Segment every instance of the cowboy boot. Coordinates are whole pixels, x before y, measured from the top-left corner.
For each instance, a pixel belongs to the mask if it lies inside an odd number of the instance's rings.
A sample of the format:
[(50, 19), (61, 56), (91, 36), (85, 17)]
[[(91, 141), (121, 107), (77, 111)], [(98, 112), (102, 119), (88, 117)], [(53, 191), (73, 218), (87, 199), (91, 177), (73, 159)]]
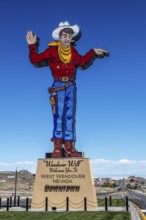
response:
[(71, 141), (65, 141), (65, 146), (66, 156), (69, 157), (81, 157), (82, 156), (81, 153), (78, 152), (73, 145), (73, 142)]
[(58, 139), (52, 138), (51, 141), (54, 142), (54, 150), (52, 154), (52, 158), (61, 158), (62, 156), (62, 139)]

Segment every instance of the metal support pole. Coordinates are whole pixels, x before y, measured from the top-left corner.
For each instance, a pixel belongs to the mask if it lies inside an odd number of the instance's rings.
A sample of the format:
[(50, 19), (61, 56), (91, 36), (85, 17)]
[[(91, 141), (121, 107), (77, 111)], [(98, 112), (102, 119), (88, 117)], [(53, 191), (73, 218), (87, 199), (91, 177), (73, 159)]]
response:
[(10, 207), (12, 207), (12, 197), (10, 197)]
[(68, 213), (69, 209), (69, 197), (66, 197), (66, 210)]
[(84, 197), (84, 211), (87, 211), (87, 199), (88, 198)]
[(45, 210), (47, 213), (48, 209), (48, 197), (46, 197), (45, 200)]
[(19, 207), (20, 205), (20, 196), (18, 196), (17, 206)]
[(129, 211), (128, 200), (128, 196), (126, 196), (126, 211), (128, 212)]
[(28, 211), (28, 204), (29, 200), (30, 199), (26, 198), (26, 211)]
[(109, 202), (110, 204), (108, 205), (112, 206), (112, 198), (113, 197), (109, 196)]
[(105, 199), (105, 211), (108, 211), (108, 201), (106, 196)]
[(9, 211), (9, 198), (7, 198), (7, 211)]
[(16, 201), (17, 187), (17, 171), (16, 169), (15, 176), (15, 185), (14, 198), (14, 206), (16, 206)]
[(16, 206), (16, 196), (14, 194), (14, 206)]
[(2, 206), (2, 199), (0, 197), (0, 210)]

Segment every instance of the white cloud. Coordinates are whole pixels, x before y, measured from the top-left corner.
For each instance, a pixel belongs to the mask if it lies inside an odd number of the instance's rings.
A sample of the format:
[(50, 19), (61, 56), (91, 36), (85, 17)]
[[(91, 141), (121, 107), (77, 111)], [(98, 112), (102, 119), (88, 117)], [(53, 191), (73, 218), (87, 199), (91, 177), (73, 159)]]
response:
[(0, 162), (0, 166), (5, 167), (9, 166), (13, 166), (13, 163), (8, 163)]
[(145, 176), (146, 178), (146, 160), (131, 160), (127, 159), (113, 160), (99, 159), (95, 159), (90, 162), (92, 162), (93, 174), (97, 176), (110, 175), (108, 176), (115, 175), (124, 175), (122, 176), (128, 175)]
[(127, 164), (127, 165), (131, 164), (135, 164), (137, 162), (135, 161), (131, 161), (127, 159), (122, 159), (116, 162), (119, 164)]
[(37, 164), (33, 161), (19, 161), (15, 163), (18, 165), (32, 165), (33, 166)]
[(109, 160), (101, 159), (94, 159), (96, 160), (92, 160), (92, 164), (108, 164), (112, 161)]
[(18, 172), (20, 170), (27, 170), (33, 173), (37, 172), (36, 171), (36, 162), (32, 161), (15, 161), (17, 162), (10, 163), (4, 162), (0, 162), (0, 171), (15, 171), (17, 168)]
[(145, 160), (140, 161), (130, 160), (126, 159), (114, 160), (97, 159), (93, 159), (95, 160), (92, 160), (92, 164), (96, 164), (94, 165), (98, 164), (102, 164), (107, 165), (107, 164), (114, 165), (137, 165), (141, 166), (139, 165), (145, 165), (146, 167), (146, 160), (144, 161)]

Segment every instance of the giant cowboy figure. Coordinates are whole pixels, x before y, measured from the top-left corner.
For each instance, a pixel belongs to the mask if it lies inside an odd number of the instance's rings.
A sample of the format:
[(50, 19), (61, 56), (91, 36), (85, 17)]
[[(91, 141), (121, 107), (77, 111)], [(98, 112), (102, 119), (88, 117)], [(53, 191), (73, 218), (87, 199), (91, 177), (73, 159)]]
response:
[(65, 149), (65, 153), (66, 157), (79, 157), (82, 155), (75, 149), (75, 117), (76, 95), (76, 85), (75, 81), (77, 68), (85, 69), (88, 68), (97, 57), (102, 58), (108, 55), (108, 51), (101, 49), (92, 49), (83, 56), (80, 55), (77, 51), (72, 45), (72, 43), (77, 37), (80, 33), (80, 29), (78, 25), (71, 26), (68, 21), (60, 23), (58, 28), (53, 31), (52, 36), (55, 41), (49, 44), (49, 48), (47, 48), (43, 53), (37, 54), (38, 40), (37, 36), (32, 33), (32, 31), (28, 31), (26, 37), (30, 52), (30, 61), (37, 67), (50, 66), (51, 71), (53, 76), (54, 82), (52, 86), (49, 90), (50, 94), (51, 94), (50, 99), (52, 106), (52, 110), (54, 119), (54, 123), (53, 136), (50, 140), (54, 142), (54, 149), (52, 155), (53, 158), (57, 158), (62, 157), (62, 150)]

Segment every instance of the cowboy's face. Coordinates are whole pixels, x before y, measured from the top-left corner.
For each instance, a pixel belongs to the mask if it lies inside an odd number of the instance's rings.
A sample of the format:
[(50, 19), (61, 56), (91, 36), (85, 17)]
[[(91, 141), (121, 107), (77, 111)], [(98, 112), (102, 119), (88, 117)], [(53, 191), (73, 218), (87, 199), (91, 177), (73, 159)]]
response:
[(70, 34), (63, 32), (61, 36), (60, 35), (60, 40), (64, 47), (68, 47), (70, 45), (72, 38), (72, 34)]

